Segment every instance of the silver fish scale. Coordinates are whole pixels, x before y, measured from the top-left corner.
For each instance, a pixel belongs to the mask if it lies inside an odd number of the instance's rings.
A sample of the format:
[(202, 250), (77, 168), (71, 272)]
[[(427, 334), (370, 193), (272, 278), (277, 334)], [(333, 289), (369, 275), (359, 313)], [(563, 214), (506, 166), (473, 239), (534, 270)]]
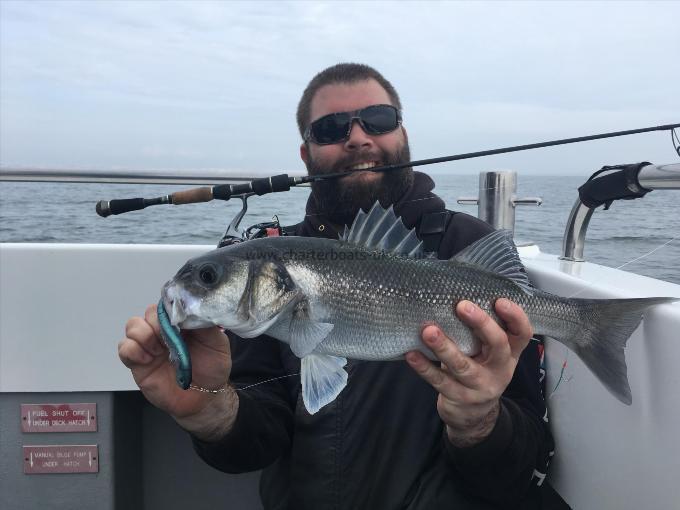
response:
[[(568, 339), (579, 343), (579, 337), (573, 337), (574, 328), (586, 328), (597, 323), (599, 318), (595, 310), (587, 306), (577, 306), (568, 299), (537, 291), (531, 296), (522, 295), (517, 299), (517, 303), (524, 308), (532, 324), (535, 334), (542, 335), (548, 335), (563, 339)], [(586, 338), (585, 334), (580, 338)]]
[(454, 304), (464, 299), (474, 302), (500, 323), (492, 307), (498, 298), (507, 297), (524, 308), (537, 334), (554, 334), (558, 331), (567, 331), (569, 324), (582, 323), (588, 312), (564, 299), (535, 290), (530, 295), (508, 279), (466, 263), (423, 258), (414, 258), (369, 250), (350, 243), (318, 238), (289, 237), (260, 239), (229, 248), (229, 255), (252, 260), (274, 260), (282, 263), (308, 300), (312, 320), (334, 324), (333, 331), (316, 347), (316, 352), (366, 360), (387, 360), (400, 358), (410, 350), (420, 350), (430, 357), (435, 357), (421, 342), (421, 325), (431, 322), (438, 324), (449, 337), (453, 338), (464, 353), (473, 355), (479, 352), (479, 342), (454, 314)]
[[(471, 299), (492, 315), (492, 305), (500, 295), (512, 298), (526, 297), (519, 288), (507, 280), (460, 263), (427, 259), (414, 259), (366, 250), (347, 243), (322, 239), (306, 239), (288, 238), (288, 252), (278, 251), (284, 266), (289, 268), (291, 274), (303, 273), (315, 275), (295, 282), (308, 298), (312, 319), (316, 321), (332, 323), (335, 327), (317, 348), (316, 352), (366, 360), (386, 360), (398, 358), (410, 350), (418, 349), (433, 357), (432, 353), (423, 346), (420, 335), (422, 324), (430, 322), (437, 323), (449, 336), (455, 339), (463, 352), (470, 354), (478, 353), (479, 345), (470, 332), (454, 315), (453, 306), (462, 299)], [(260, 249), (273, 250), (271, 245)]]

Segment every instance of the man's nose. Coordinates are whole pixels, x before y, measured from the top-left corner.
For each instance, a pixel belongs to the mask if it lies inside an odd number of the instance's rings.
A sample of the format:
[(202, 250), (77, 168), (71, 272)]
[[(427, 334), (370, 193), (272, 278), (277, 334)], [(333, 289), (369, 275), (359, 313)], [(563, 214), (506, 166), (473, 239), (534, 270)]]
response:
[(348, 140), (344, 143), (347, 150), (356, 150), (374, 146), (374, 141), (372, 137), (364, 131), (359, 122), (358, 119), (353, 119)]

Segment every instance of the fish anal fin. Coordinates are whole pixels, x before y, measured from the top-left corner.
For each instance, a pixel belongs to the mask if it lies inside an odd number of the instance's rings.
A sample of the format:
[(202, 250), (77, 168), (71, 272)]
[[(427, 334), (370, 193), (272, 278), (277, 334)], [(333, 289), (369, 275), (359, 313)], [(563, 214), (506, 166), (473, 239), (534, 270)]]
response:
[(326, 405), (333, 401), (346, 386), (348, 375), (344, 368), (347, 360), (342, 357), (320, 354), (309, 354), (301, 359), (301, 377), (303, 402), (308, 412), (313, 415)]

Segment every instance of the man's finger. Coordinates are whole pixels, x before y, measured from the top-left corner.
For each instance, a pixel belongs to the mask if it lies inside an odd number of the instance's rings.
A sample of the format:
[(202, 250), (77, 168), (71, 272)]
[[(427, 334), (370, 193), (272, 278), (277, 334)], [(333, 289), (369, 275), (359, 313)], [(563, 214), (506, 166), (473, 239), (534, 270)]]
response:
[(156, 356), (161, 354), (166, 350), (159, 340), (159, 338), (154, 330), (147, 320), (139, 317), (134, 317), (126, 323), (125, 333), (127, 338), (136, 342), (148, 353)]
[(464, 375), (470, 372), (472, 368), (470, 359), (462, 354), (454, 342), (448, 338), (438, 326), (432, 325), (428, 325), (423, 330), (421, 335), (424, 343), (434, 353), (436, 357), (448, 367), (451, 371), (457, 375)]
[(160, 325), (158, 320), (157, 309), (157, 304), (153, 304), (148, 306), (145, 312), (145, 319), (153, 329), (156, 336), (160, 336)]
[(446, 390), (450, 390), (450, 379), (444, 371), (429, 360), (421, 353), (413, 351), (406, 354), (405, 359), (409, 364), (418, 374), (421, 377), (440, 393), (444, 393)]
[(515, 303), (505, 298), (501, 298), (495, 302), (495, 310), (498, 315), (505, 323), (511, 351), (513, 358), (518, 359), (522, 352), (528, 344), (533, 334), (533, 329), (528, 317), (521, 307)]
[(471, 329), (474, 336), (479, 339), (486, 348), (487, 354), (487, 359), (502, 358), (510, 354), (510, 348), (508, 342), (508, 335), (486, 312), (470, 301), (460, 301), (456, 307), (456, 313), (461, 320)]
[(476, 390), (468, 387), (458, 381), (447, 371), (441, 368), (425, 357), (422, 353), (415, 351), (411, 351), (404, 356), (409, 365), (428, 383), (443, 397), (449, 401), (458, 402), (474, 402), (478, 394)]
[(424, 343), (445, 366), (444, 372), (449, 374), (454, 377), (456, 381), (467, 387), (476, 389), (479, 384), (480, 367), (478, 363), (471, 358), (462, 353), (454, 341), (447, 337), (441, 329), (435, 325), (430, 325), (423, 328), (422, 337)]
[(131, 369), (138, 366), (150, 364), (154, 359), (154, 357), (143, 349), (140, 344), (128, 338), (120, 342), (118, 346), (118, 354), (121, 361), (126, 367)]

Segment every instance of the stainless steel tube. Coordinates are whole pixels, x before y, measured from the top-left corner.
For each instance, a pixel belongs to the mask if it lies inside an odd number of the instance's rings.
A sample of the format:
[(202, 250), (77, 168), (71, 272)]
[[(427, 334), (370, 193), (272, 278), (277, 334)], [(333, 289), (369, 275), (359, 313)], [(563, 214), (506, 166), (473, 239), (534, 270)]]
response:
[[(220, 184), (238, 184), (248, 182), (256, 178), (269, 177), (270, 173), (251, 171), (238, 171), (218, 169), (186, 170), (107, 170), (85, 169), (51, 169), (29, 168), (0, 168), (0, 181), (47, 182), (114, 183), (159, 184), (203, 185)], [(304, 172), (293, 172), (288, 175), (304, 175)]]
[(649, 190), (666, 189), (680, 189), (680, 164), (657, 165), (648, 165), (642, 168), (638, 174), (638, 181), (641, 186)]
[(585, 237), (590, 219), (595, 209), (585, 206), (578, 198), (573, 206), (569, 216), (563, 239), (562, 253), (561, 260), (580, 262), (584, 261), (583, 255), (584, 251)]
[(479, 178), (479, 190), (478, 217), (491, 225), (496, 229), (505, 229), (514, 231), (515, 215), (515, 209), (513, 201), (515, 196), (517, 181), (517, 176), (515, 172), (493, 172), (481, 172)]

